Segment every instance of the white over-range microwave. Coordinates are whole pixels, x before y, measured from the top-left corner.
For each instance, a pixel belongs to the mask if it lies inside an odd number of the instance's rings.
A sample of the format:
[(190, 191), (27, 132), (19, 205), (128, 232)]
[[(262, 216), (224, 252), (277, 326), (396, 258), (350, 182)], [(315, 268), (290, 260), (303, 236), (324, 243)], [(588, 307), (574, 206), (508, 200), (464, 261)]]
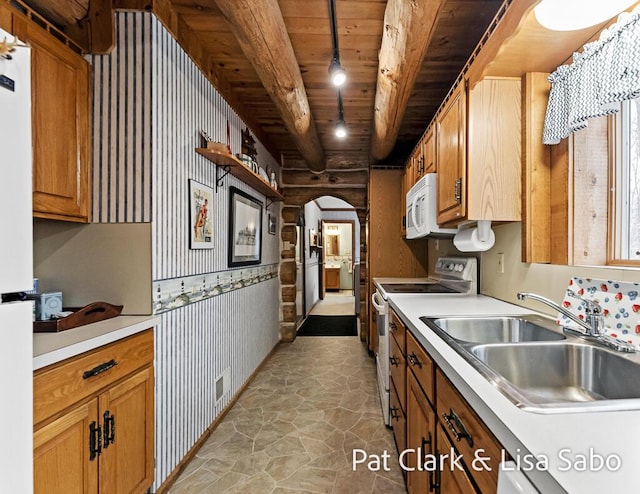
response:
[(436, 198), (437, 194), (436, 181), (436, 173), (427, 174), (417, 181), (413, 187), (408, 192), (406, 198), (406, 239), (413, 239), (427, 236), (431, 234), (444, 234), (453, 235), (457, 233), (457, 229), (440, 228), (437, 223), (437, 211)]

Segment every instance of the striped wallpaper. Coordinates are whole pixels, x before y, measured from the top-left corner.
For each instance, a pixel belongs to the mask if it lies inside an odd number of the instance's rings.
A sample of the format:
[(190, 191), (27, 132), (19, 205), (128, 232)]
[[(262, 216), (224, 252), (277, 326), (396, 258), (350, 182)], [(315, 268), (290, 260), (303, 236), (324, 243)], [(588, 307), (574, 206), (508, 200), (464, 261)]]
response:
[[(152, 225), (152, 269), (154, 286), (169, 280), (227, 270), (227, 250), (229, 187), (236, 186), (265, 204), (265, 198), (230, 174), (216, 193), (211, 207), (214, 230), (214, 249), (189, 250), (188, 181), (193, 179), (215, 188), (216, 166), (193, 151), (201, 145), (199, 131), (204, 130), (216, 140), (226, 142), (228, 120), (230, 128), (232, 152), (239, 153), (243, 123), (152, 13), (117, 13), (117, 47), (110, 55), (92, 57), (94, 69), (94, 158), (93, 221), (118, 223), (151, 221)], [(185, 455), (279, 340), (279, 280), (273, 277), (265, 281), (184, 306), (161, 314), (156, 336), (156, 474), (154, 490), (167, 478)], [(263, 210), (262, 267), (279, 263), (279, 236), (267, 233), (267, 210)], [(231, 391), (215, 404), (214, 381), (228, 366), (231, 370)], [(279, 172), (279, 165), (257, 141), (258, 162)], [(270, 205), (269, 211), (279, 217), (281, 204)]]

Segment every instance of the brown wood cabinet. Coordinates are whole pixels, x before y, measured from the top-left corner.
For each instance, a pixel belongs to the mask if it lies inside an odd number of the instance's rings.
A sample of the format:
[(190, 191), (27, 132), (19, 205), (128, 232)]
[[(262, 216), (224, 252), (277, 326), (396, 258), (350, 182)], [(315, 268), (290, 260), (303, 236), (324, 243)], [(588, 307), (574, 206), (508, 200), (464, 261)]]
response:
[(466, 213), (466, 196), (464, 188), (466, 184), (466, 128), (467, 100), (466, 81), (463, 80), (456, 88), (445, 106), (437, 116), (436, 125), (437, 133), (436, 158), (438, 165), (437, 197), (438, 211), (438, 224), (444, 224), (454, 222), (463, 218)]
[(435, 471), (430, 471), (418, 467), (418, 456), (430, 455), (435, 453), (435, 447), (436, 417), (433, 409), (426, 397), (415, 376), (411, 371), (407, 369), (407, 416), (406, 421), (407, 427), (406, 438), (407, 450), (411, 450), (416, 453), (406, 455), (405, 464), (408, 468), (407, 475), (407, 489), (409, 494), (422, 494), (433, 492), (435, 484)]
[(91, 73), (90, 64), (80, 55), (37, 24), (16, 12), (12, 16), (12, 32), (32, 47), (31, 56), (33, 167), (33, 216), (77, 222), (89, 222), (90, 208), (90, 121), (89, 117), (91, 93), (90, 89)]
[(325, 279), (325, 290), (340, 290), (340, 268), (332, 268), (324, 267)]
[(464, 81), (460, 83), (437, 117), (436, 159), (438, 166), (438, 224), (455, 224), (463, 220), (520, 221), (521, 214), (521, 80), (517, 78), (486, 78), (468, 92)]
[[(419, 462), (416, 455), (406, 455), (405, 463), (409, 468), (407, 475), (407, 486), (409, 494), (422, 494), (430, 492), (438, 494), (463, 493), (496, 493), (497, 477), (502, 448), (500, 444), (483, 422), (433, 361), (428, 353), (411, 333), (406, 333), (407, 370), (406, 375), (406, 449), (412, 451), (420, 449), (420, 455), (449, 454), (453, 451), (462, 456), (463, 469), (451, 468), (453, 464), (447, 460), (441, 469), (428, 464), (421, 470), (415, 467), (425, 462)], [(486, 462), (489, 468), (480, 470), (473, 469), (469, 462), (478, 450), (483, 450), (482, 456), (491, 458)], [(396, 426), (394, 422), (394, 435)]]
[(148, 330), (112, 344), (34, 372), (34, 492), (39, 493), (144, 493), (153, 482), (154, 466), (154, 405), (153, 330)]
[(434, 126), (430, 126), (422, 139), (422, 147), (424, 166), (424, 174), (433, 173), (437, 172), (436, 149), (436, 134)]

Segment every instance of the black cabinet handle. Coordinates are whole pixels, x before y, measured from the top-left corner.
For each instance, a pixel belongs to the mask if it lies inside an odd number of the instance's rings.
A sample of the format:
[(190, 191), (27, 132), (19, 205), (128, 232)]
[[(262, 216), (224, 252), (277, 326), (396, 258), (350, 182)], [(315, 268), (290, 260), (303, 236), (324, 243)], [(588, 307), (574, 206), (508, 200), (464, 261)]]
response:
[(389, 328), (390, 330), (395, 332), (397, 329), (397, 325), (395, 323), (391, 322), (389, 324)]
[(392, 419), (397, 420), (400, 418), (399, 409), (395, 407), (391, 407), (390, 410), (390, 414)]
[(111, 444), (115, 442), (115, 416), (111, 415), (110, 411), (106, 410), (103, 415), (104, 419), (103, 425), (104, 429), (103, 442), (103, 446), (105, 449)]
[(419, 359), (417, 355), (413, 352), (411, 354), (407, 356), (408, 361), (412, 364), (410, 365), (416, 366), (420, 368), (422, 368), (422, 364)]
[(390, 364), (396, 367), (400, 366), (399, 365), (399, 360), (397, 357), (393, 356), (391, 356), (390, 358), (389, 356)]
[[(428, 432), (428, 439), (423, 437), (421, 439), (421, 448), (423, 459), (427, 454), (431, 455), (433, 451), (433, 438), (431, 432)], [(429, 492), (431, 492), (435, 489), (439, 489), (439, 484), (434, 481), (434, 472), (430, 468), (429, 473)], [(428, 445), (428, 450), (426, 449)]]
[(466, 439), (469, 447), (473, 447), (473, 439), (466, 429), (464, 425), (460, 419), (451, 407), (448, 416), (445, 411), (442, 416), (449, 429), (451, 430), (457, 442), (461, 441), (462, 439)]
[(102, 449), (102, 445), (101, 426), (97, 425), (95, 421), (92, 421), (89, 427), (89, 451), (90, 455), (89, 459), (92, 461), (101, 454)]
[(116, 366), (117, 362), (113, 358), (109, 361), (99, 365), (94, 368), (84, 372), (83, 375), (83, 379), (88, 379), (106, 371)]

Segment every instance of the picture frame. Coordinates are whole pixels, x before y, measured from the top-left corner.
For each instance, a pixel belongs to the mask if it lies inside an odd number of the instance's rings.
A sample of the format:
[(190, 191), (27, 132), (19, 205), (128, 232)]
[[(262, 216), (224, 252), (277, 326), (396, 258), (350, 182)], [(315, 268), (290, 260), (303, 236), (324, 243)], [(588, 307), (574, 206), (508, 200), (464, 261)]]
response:
[(212, 188), (195, 180), (189, 179), (189, 243), (190, 249), (214, 249), (213, 224), (213, 217), (212, 210), (214, 193)]
[(318, 246), (318, 237), (317, 233), (315, 229), (310, 229), (309, 232), (309, 246), (314, 248)]
[(231, 185), (230, 190), (228, 255), (228, 265), (232, 267), (257, 264), (261, 264), (262, 225), (263, 207), (262, 203), (245, 192)]
[(276, 216), (271, 213), (269, 213), (268, 218), (268, 232), (271, 236), (276, 234)]

